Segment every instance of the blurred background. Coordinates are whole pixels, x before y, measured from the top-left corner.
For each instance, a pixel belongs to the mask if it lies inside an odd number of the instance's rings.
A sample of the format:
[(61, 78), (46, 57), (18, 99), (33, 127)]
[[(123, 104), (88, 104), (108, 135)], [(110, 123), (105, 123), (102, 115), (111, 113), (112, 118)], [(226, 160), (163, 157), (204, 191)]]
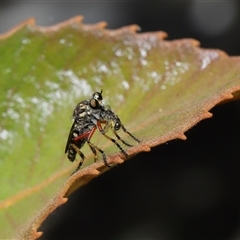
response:
[[(67, 203), (50, 216), (41, 228), (45, 233), (41, 239), (157, 239), (240, 239), (240, 171), (239, 142), (238, 137), (240, 133), (240, 108), (239, 101), (215, 107), (211, 112), (215, 115), (211, 119), (205, 120), (186, 133), (188, 139), (184, 141), (177, 140), (167, 143), (155, 148), (149, 153), (142, 153), (120, 166), (113, 169), (74, 193)], [(55, 24), (77, 15), (84, 15), (84, 23), (94, 23), (105, 20), (108, 24), (108, 28), (113, 29), (132, 24), (139, 24), (142, 32), (162, 30), (168, 33), (168, 40), (183, 38), (194, 38), (200, 41), (202, 48), (218, 48), (226, 52), (230, 55), (240, 55), (240, 1), (234, 1), (127, 1), (0, 1), (0, 34), (5, 32), (19, 23), (31, 17), (36, 18), (37, 25), (46, 26)]]
[(219, 48), (226, 51), (229, 55), (239, 55), (240, 51), (240, 47), (239, 43), (240, 37), (239, 31), (240, 17), (240, 5), (239, 1), (201, 1), (197, 0), (177, 1), (121, 1), (117, 0), (107, 1), (63, 1), (30, 1), (15, 1), (1, 0), (0, 5), (0, 33), (5, 32), (22, 21), (32, 17), (36, 18), (37, 25), (46, 26), (55, 24), (77, 15), (84, 15), (84, 23), (95, 23), (101, 21), (107, 21), (108, 27), (113, 29), (132, 24), (138, 24), (143, 32), (162, 30), (168, 33), (168, 39), (185, 38), (194, 38), (200, 41), (202, 47)]

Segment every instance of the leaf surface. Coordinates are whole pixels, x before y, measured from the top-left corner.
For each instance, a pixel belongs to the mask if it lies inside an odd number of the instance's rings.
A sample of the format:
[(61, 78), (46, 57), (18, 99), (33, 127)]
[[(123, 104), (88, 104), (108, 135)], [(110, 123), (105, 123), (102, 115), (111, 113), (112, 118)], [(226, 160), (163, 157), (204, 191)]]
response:
[[(31, 239), (32, 235), (39, 236), (37, 228), (50, 212), (66, 201), (66, 197), (78, 187), (86, 183), (108, 168), (100, 161), (82, 170), (68, 179), (71, 172), (78, 164), (69, 162), (64, 154), (64, 150), (71, 123), (72, 110), (79, 101), (90, 98), (93, 92), (103, 90), (104, 99), (119, 116), (127, 129), (142, 141), (126, 151), (131, 156), (143, 151), (148, 151), (152, 147), (176, 138), (186, 139), (184, 132), (203, 119), (211, 117), (209, 110), (221, 101), (231, 98), (233, 92), (240, 90), (240, 57), (228, 57), (223, 51), (199, 48), (196, 40), (188, 39), (165, 41), (166, 34), (162, 32), (146, 33), (136, 33), (138, 27), (134, 25), (115, 30), (106, 30), (104, 22), (93, 25), (81, 24), (81, 17), (76, 17), (63, 23), (50, 27), (38, 27), (31, 18), (5, 34), (0, 35), (0, 111), (1, 115), (0, 130), (1, 175), (0, 210), (1, 225), (0, 230), (2, 237), (12, 237), (33, 216), (38, 213), (24, 233), (24, 239)], [(92, 141), (106, 151), (110, 164), (122, 163), (125, 159), (111, 143), (97, 133)], [(88, 147), (84, 146), (82, 150), (87, 157), (85, 166), (93, 163), (93, 157)], [(46, 205), (43, 211), (39, 212), (54, 194), (60, 189), (55, 198)], [(121, 132), (119, 134), (127, 141), (132, 141)]]

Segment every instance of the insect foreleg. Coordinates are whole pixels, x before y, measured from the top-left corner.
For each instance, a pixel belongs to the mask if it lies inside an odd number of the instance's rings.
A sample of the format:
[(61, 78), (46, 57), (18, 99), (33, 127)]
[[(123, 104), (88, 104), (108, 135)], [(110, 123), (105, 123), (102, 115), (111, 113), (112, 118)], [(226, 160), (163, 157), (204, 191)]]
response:
[(129, 144), (122, 139), (121, 138), (116, 132), (117, 131), (113, 131), (113, 132), (117, 138), (119, 140), (125, 145), (131, 147), (134, 145)]
[(104, 130), (103, 130), (100, 122), (97, 122), (97, 125), (99, 130), (102, 135), (106, 137), (106, 138), (114, 143), (125, 156), (128, 157), (128, 155), (124, 150), (115, 139), (112, 138), (105, 134)]
[(126, 133), (133, 139), (137, 142), (140, 143), (140, 140), (139, 140), (135, 137), (129, 132), (127, 130), (122, 124), (121, 126), (122, 130)]
[(108, 132), (110, 125), (109, 123), (106, 123), (103, 129), (103, 130), (105, 133)]
[(103, 158), (103, 160), (106, 166), (110, 167), (111, 166), (107, 163), (106, 156), (103, 150), (102, 150), (90, 142), (90, 140), (94, 133), (97, 128), (98, 127), (94, 126), (89, 133), (88, 137), (87, 142), (90, 148), (94, 155), (94, 162), (96, 162), (98, 158), (97, 153), (97, 151), (100, 152)]

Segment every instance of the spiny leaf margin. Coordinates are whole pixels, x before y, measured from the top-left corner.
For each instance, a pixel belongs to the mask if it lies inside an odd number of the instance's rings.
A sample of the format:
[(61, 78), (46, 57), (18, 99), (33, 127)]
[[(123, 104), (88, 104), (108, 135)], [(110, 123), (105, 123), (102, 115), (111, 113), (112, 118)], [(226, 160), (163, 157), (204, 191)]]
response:
[[(53, 200), (50, 202), (30, 224), (28, 228), (24, 231), (21, 237), (23, 239), (33, 239), (37, 238), (42, 234), (36, 231), (46, 217), (55, 209), (67, 201), (67, 196), (76, 188), (75, 185), (81, 186), (89, 182), (93, 178), (105, 171), (108, 170), (101, 161), (81, 170), (72, 176), (60, 190)], [(199, 112), (192, 117), (191, 121), (183, 125), (180, 125), (170, 132), (159, 137), (145, 141), (134, 147), (128, 150), (129, 158), (134, 155), (142, 151), (149, 151), (151, 147), (156, 146), (160, 144), (177, 138), (185, 140), (186, 139), (185, 132), (200, 121), (212, 116), (209, 110), (217, 104), (222, 101), (229, 99), (233, 97), (232, 93), (240, 90), (240, 84), (224, 90), (212, 97), (202, 104)], [(105, 23), (99, 23), (94, 25), (82, 25), (81, 28), (93, 31), (96, 30), (101, 30), (104, 35), (115, 36), (117, 35), (122, 36), (130, 34), (134, 34), (134, 37), (141, 39), (152, 37), (153, 35), (161, 41), (167, 35), (161, 32), (157, 33), (152, 33), (136, 34), (138, 27), (134, 25), (116, 30), (105, 30)], [(83, 18), (79, 16), (51, 27), (39, 27), (35, 25), (35, 21), (32, 19), (26, 21), (5, 34), (0, 35), (0, 39), (6, 38), (12, 35), (23, 27), (29, 26), (41, 32), (47, 32), (56, 31), (60, 28), (62, 28), (72, 24), (80, 24)], [(116, 154), (107, 160), (114, 165), (121, 163), (125, 160), (125, 157), (120, 154)], [(197, 51), (201, 51), (198, 47), (198, 42), (194, 40), (182, 40), (182, 43), (190, 44)], [(219, 59), (223, 61), (229, 57), (224, 53), (220, 51), (217, 51), (219, 55)], [(234, 59), (239, 60), (239, 57)], [(179, 40), (176, 44), (179, 44)]]

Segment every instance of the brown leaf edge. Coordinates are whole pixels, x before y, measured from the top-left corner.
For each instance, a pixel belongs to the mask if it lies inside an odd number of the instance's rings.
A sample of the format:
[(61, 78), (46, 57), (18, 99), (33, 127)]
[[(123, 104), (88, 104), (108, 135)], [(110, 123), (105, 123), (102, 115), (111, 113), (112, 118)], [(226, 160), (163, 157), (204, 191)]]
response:
[[(39, 238), (43, 233), (37, 231), (45, 219), (57, 208), (66, 202), (67, 202), (69, 195), (78, 188), (86, 184), (100, 174), (108, 170), (109, 168), (105, 166), (103, 162), (99, 161), (79, 171), (70, 177), (60, 189), (53, 199), (31, 220), (29, 224), (22, 232), (19, 237), (19, 239), (30, 240)], [(213, 115), (208, 111), (219, 103), (224, 101), (228, 101), (228, 99), (233, 99), (233, 93), (235, 92), (236, 98), (239, 98), (240, 85), (226, 90), (220, 94), (214, 96), (206, 103), (201, 106), (201, 110), (194, 117), (192, 121), (182, 126), (179, 126), (171, 132), (159, 137), (141, 143), (127, 150), (129, 157), (127, 158), (119, 153), (109, 157), (107, 161), (114, 166), (121, 163), (130, 158), (138, 153), (152, 150), (150, 148), (174, 139), (179, 139), (186, 140), (185, 132), (202, 120), (210, 117)], [(27, 20), (16, 26), (6, 33), (0, 35), (0, 39), (5, 39), (11, 36), (23, 27), (30, 27), (41, 32), (46, 32), (57, 31), (58, 29), (66, 27), (73, 24), (80, 24), (83, 29), (94, 31), (100, 31), (104, 34), (114, 36), (128, 34), (134, 34), (135, 37), (142, 38), (148, 38), (150, 34), (156, 36), (159, 40), (163, 40), (168, 35), (163, 32), (143, 33), (139, 34), (135, 32), (140, 28), (136, 25), (132, 25), (120, 28), (116, 30), (111, 30), (105, 29), (107, 23), (103, 22), (91, 25), (83, 24), (82, 23), (83, 16), (77, 16), (61, 23), (48, 27), (35, 26), (35, 19), (32, 18)], [(198, 48), (199, 44), (197, 40), (187, 39), (186, 41), (194, 47)], [(228, 58), (228, 55), (222, 52), (221, 58)]]

